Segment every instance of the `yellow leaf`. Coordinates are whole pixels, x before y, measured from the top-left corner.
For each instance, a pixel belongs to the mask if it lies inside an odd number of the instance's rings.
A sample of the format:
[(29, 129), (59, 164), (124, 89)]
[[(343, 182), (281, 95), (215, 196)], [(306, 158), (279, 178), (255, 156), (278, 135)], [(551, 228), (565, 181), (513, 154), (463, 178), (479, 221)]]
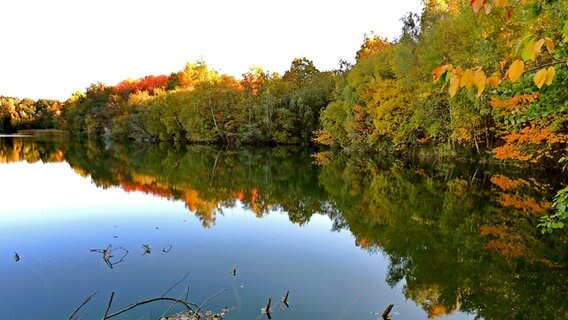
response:
[(535, 42), (533, 50), (534, 50), (535, 55), (538, 55), (540, 52), (544, 43), (545, 43), (545, 39), (540, 39), (536, 42)]
[(502, 8), (507, 6), (509, 2), (509, 0), (494, 0), (494, 4), (496, 8)]
[(535, 60), (536, 56), (535, 47), (535, 41), (531, 39), (532, 40), (527, 41), (521, 53), (522, 59), (526, 61), (531, 60)]
[(471, 0), (470, 3), (470, 4), (472, 7), (474, 12), (477, 13), (482, 9), (485, 3), (485, 0)]
[(546, 72), (546, 77), (545, 84), (547, 85), (551, 85), (555, 75), (555, 68), (553, 67), (549, 67)]
[(552, 39), (548, 37), (544, 38), (547, 49), (549, 53), (552, 53), (555, 47), (555, 45)]
[(459, 87), (463, 87), (465, 86), (469, 91), (472, 87), (474, 82), (473, 71), (470, 69), (466, 69), (463, 74), (463, 75), (460, 79)]
[(546, 80), (546, 76), (547, 72), (546, 69), (543, 68), (536, 73), (533, 79), (534, 82), (539, 89), (543, 86)]
[(511, 65), (508, 72), (509, 77), (511, 81), (512, 82), (516, 82), (524, 72), (524, 62), (521, 60), (515, 60)]
[(462, 78), (463, 73), (462, 69), (459, 67), (455, 69), (454, 69), (451, 75), (450, 80), (449, 93), (451, 97), (455, 96), (459, 88), (460, 80), (461, 76)]
[(477, 69), (474, 73), (473, 79), (474, 83), (478, 89), (477, 96), (478, 97), (480, 97), (485, 88), (486, 82), (486, 76), (483, 70), (479, 69)]
[(487, 85), (488, 85), (492, 88), (496, 88), (499, 84), (501, 77), (501, 73), (498, 71), (496, 71), (489, 77), (486, 80)]

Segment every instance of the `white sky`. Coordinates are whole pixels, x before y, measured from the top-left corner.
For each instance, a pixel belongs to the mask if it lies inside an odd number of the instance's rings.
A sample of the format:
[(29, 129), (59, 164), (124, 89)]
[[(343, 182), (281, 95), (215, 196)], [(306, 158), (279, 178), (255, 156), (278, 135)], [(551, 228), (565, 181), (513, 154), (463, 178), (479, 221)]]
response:
[(421, 0), (331, 0), (325, 1), (293, 0), (214, 0), (206, 1), (174, 0), (0, 0), (0, 95), (20, 97), (67, 99), (73, 92), (85, 89), (88, 85), (99, 81), (108, 84), (115, 84), (127, 78), (136, 78), (151, 74), (168, 74), (182, 69), (186, 62), (203, 58), (209, 66), (222, 72), (239, 76), (256, 64), (267, 70), (283, 73), (289, 66), (293, 58), (304, 56), (312, 60), (319, 69), (328, 70), (336, 67), (339, 59), (351, 61), (362, 42), (364, 34), (372, 32), (392, 40), (399, 36), (401, 27), (400, 18), (409, 11), (421, 12)]

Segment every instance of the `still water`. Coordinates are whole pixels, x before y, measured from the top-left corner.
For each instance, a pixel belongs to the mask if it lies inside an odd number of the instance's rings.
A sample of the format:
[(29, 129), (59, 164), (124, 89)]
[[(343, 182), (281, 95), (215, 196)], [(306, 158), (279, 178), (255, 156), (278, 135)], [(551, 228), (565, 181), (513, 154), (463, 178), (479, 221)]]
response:
[[(551, 195), (560, 182), (550, 180), (550, 173), (477, 166), (460, 166), (448, 163), (422, 163), (392, 159), (361, 159), (338, 156), (324, 166), (314, 166), (310, 151), (293, 148), (227, 150), (203, 146), (139, 145), (104, 145), (24, 138), (0, 138), (0, 319), (67, 319), (89, 295), (98, 292), (77, 314), (85, 319), (101, 319), (113, 291), (112, 312), (138, 301), (162, 296), (186, 298), (197, 305), (224, 289), (206, 304), (205, 310), (229, 309), (224, 319), (268, 319), (261, 310), (272, 297), (272, 319), (378, 319), (387, 305), (393, 304), (392, 319), (568, 319), (568, 235), (566, 231), (544, 236), (537, 231), (538, 216), (550, 209)], [(172, 304), (159, 302), (131, 310), (114, 319), (158, 319)], [(279, 301), (289, 290), (288, 307)], [(168, 315), (184, 309), (172, 308)], [(105, 260), (105, 250), (113, 255)]]

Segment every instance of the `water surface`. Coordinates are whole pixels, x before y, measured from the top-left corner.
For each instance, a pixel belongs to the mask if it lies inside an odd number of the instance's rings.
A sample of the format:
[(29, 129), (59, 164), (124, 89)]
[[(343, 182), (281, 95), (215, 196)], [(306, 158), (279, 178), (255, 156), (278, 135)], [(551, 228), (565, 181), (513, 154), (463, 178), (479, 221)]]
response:
[[(525, 318), (556, 319), (568, 317), (565, 293), (568, 288), (566, 232), (543, 237), (536, 228), (539, 215), (550, 209), (550, 196), (558, 185), (547, 173), (478, 166), (462, 166), (446, 163), (422, 163), (392, 159), (377, 160), (337, 157), (324, 167), (313, 166), (310, 150), (291, 148), (225, 150), (205, 146), (137, 145), (105, 145), (22, 138), (0, 138), (0, 196), (0, 308), (3, 319), (66, 319), (89, 294), (100, 291), (79, 313), (87, 319), (101, 319), (111, 292), (115, 292), (112, 312), (138, 300), (159, 297), (189, 272), (188, 278), (168, 292), (168, 296), (181, 297), (189, 285), (189, 300), (198, 304), (220, 290), (227, 289), (205, 306), (216, 312), (227, 306), (230, 310), (225, 319), (267, 319), (261, 312), (269, 297), (274, 301), (272, 319), (376, 319), (388, 304), (394, 304), (392, 318), (496, 319)], [(157, 319), (170, 305), (158, 302), (126, 313), (122, 319)], [(104, 261), (101, 249), (114, 248), (112, 259)], [(278, 302), (290, 290), (289, 309)]]

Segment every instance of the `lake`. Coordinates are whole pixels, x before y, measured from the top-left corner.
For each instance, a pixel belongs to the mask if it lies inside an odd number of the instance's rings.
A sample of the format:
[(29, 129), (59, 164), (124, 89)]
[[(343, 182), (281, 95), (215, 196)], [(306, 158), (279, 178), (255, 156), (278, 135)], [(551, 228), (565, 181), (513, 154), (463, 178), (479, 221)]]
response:
[[(1, 137), (0, 142), (0, 319), (67, 319), (92, 293), (99, 292), (77, 312), (77, 319), (101, 319), (113, 291), (111, 313), (135, 302), (162, 296), (185, 298), (198, 305), (209, 299), (203, 308), (217, 312), (227, 307), (226, 319), (268, 319), (261, 311), (272, 298), (271, 319), (378, 319), (388, 304), (393, 304), (392, 319), (568, 319), (568, 234), (564, 229), (552, 235), (541, 235), (536, 227), (539, 216), (549, 210), (555, 190), (562, 184), (557, 173), (499, 166), (334, 155), (321, 166), (314, 165), (313, 150), (292, 147), (227, 149), (208, 146), (185, 146), (162, 144), (102, 144), (49, 138)], [(158, 319), (171, 306), (171, 302), (158, 302), (135, 308), (114, 319)], [(168, 314), (184, 310), (176, 305)], [(281, 301), (288, 291), (287, 306)]]

